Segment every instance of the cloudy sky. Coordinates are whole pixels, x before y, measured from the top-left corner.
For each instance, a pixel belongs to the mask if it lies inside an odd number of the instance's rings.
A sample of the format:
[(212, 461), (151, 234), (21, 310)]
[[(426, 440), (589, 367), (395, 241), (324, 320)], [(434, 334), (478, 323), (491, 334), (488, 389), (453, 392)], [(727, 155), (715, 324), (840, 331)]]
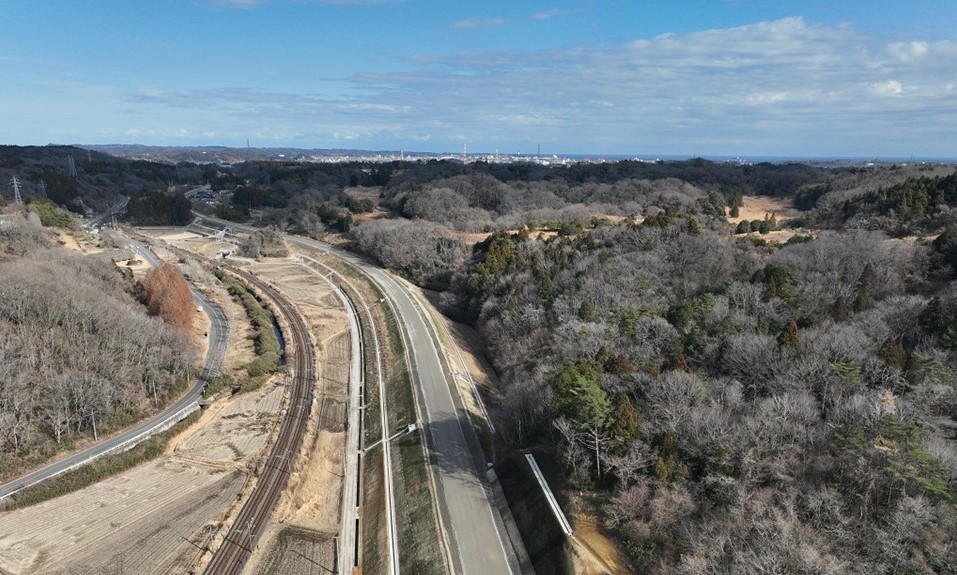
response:
[(134, 143), (161, 145), (275, 146), (422, 151), (525, 152), (592, 154), (891, 157), (957, 157), (957, 3), (953, 0), (539, 0), (466, 2), (449, 0), (97, 0), (4, 0), (0, 6), (0, 144), (83, 144)]

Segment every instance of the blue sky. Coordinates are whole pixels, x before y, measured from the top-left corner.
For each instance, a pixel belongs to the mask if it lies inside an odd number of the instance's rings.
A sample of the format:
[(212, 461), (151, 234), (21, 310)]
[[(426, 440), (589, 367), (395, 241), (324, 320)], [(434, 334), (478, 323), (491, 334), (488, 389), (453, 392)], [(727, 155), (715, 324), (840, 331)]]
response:
[(473, 3), (426, 0), (85, 0), (5, 0), (0, 7), (0, 144), (48, 143), (185, 145), (272, 146), (422, 151), (526, 152), (641, 155), (665, 154), (878, 157), (957, 157), (957, 3), (953, 0), (731, 0), (487, 1)]

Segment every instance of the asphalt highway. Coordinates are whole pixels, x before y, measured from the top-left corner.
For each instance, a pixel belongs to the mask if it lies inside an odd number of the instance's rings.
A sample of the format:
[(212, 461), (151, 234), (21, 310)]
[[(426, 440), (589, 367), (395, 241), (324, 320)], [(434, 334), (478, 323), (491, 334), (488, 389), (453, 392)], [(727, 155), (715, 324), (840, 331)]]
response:
[(492, 506), (483, 470), (476, 469), (464, 427), (470, 424), (457, 414), (451, 390), (451, 381), (442, 364), (439, 349), (418, 302), (403, 285), (388, 273), (352, 255), (322, 243), (288, 235), (287, 241), (314, 249), (326, 251), (360, 268), (381, 288), (396, 310), (406, 332), (406, 339), (411, 349), (416, 377), (422, 395), (426, 431), (431, 439), (430, 445), (434, 461), (432, 468), (437, 480), (443, 527), (454, 572), (469, 575), (503, 574), (518, 573), (514, 553), (499, 530), (501, 522)]
[[(398, 314), (412, 358), (415, 379), (421, 393), (425, 431), (428, 435), (431, 454), (431, 472), (435, 478), (441, 524), (452, 572), (463, 575), (507, 575), (520, 573), (515, 554), (500, 528), (503, 523), (492, 503), (484, 470), (477, 469), (464, 429), (470, 423), (456, 411), (450, 375), (444, 370), (439, 351), (440, 346), (429, 327), (419, 303), (403, 284), (387, 272), (354, 255), (321, 242), (287, 234), (285, 239), (292, 244), (327, 253), (353, 264), (379, 286)], [(255, 229), (203, 215), (203, 217), (221, 226), (249, 230)]]

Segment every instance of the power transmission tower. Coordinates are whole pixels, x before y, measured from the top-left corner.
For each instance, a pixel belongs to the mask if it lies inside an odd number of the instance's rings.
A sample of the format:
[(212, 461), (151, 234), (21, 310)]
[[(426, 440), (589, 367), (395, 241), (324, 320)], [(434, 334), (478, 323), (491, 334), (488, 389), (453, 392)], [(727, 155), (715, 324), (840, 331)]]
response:
[(70, 176), (76, 178), (77, 176), (77, 171), (75, 161), (71, 154), (68, 158), (68, 170)]
[(38, 194), (41, 196), (46, 197), (46, 186), (45, 181), (40, 180), (39, 185), (39, 189)]
[(13, 176), (11, 180), (10, 184), (13, 189), (14, 193), (14, 200), (16, 204), (23, 204), (23, 202), (20, 190), (20, 184), (19, 180), (17, 176)]

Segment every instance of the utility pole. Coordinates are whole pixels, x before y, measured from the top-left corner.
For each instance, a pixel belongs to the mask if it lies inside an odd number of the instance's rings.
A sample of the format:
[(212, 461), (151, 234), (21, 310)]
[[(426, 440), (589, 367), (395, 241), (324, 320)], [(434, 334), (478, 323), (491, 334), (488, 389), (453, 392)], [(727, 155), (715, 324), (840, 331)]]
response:
[(15, 174), (11, 180), (10, 184), (13, 189), (14, 193), (14, 200), (16, 204), (21, 204), (22, 206), (23, 202), (20, 190), (20, 183), (18, 178)]

